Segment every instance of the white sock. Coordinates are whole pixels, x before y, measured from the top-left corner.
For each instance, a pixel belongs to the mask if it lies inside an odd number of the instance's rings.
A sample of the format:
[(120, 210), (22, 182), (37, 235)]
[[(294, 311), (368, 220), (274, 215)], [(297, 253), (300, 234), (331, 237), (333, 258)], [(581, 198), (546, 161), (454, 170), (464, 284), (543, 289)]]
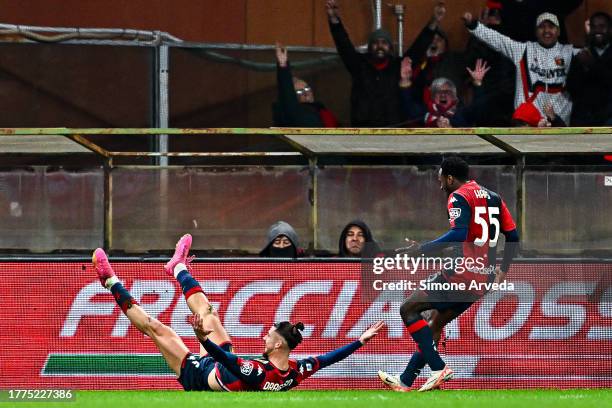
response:
[(113, 276), (105, 280), (105, 287), (110, 290), (113, 285), (120, 282), (117, 276)]
[(186, 265), (182, 263), (178, 263), (174, 268), (173, 272), (175, 279), (176, 279), (179, 273), (183, 271), (187, 270), (187, 269)]

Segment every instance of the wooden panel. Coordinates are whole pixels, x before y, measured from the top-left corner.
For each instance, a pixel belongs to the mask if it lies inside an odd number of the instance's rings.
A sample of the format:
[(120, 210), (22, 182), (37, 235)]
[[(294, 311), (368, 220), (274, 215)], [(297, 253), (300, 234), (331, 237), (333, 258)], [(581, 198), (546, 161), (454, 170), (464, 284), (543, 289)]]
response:
[(94, 0), (23, 0), (18, 2), (2, 2), (2, 21), (8, 23), (47, 26), (126, 28), (166, 31), (184, 40), (214, 42), (245, 42), (245, 0), (220, 1), (216, 0), (129, 0), (107, 0), (103, 2)]
[(608, 0), (586, 0), (586, 11), (588, 15), (590, 15), (598, 11), (604, 11), (608, 13), (608, 14), (612, 14), (612, 1)]
[[(186, 40), (205, 42), (272, 43), (277, 39), (291, 45), (333, 46), (328, 28), (324, 0), (240, 0), (224, 1), (212, 0), (108, 0), (103, 2), (94, 0), (23, 0), (18, 2), (2, 2), (2, 21), (9, 23), (49, 26), (130, 28), (148, 30), (163, 30)], [(385, 0), (383, 14), (383, 26), (396, 35), (396, 20), (387, 4), (404, 4), (406, 8), (405, 23), (405, 44), (410, 44), (429, 19), (436, 0)], [(364, 44), (373, 24), (372, 19), (371, 0), (339, 0), (343, 20), (355, 44)], [(442, 25), (443, 29), (448, 31), (453, 49), (462, 49), (468, 36), (460, 18), (467, 9), (477, 15), (484, 4), (484, 0), (447, 0), (448, 13)], [(602, 10), (612, 14), (612, 0), (585, 0), (584, 4), (567, 21), (571, 42), (583, 43), (583, 22), (593, 12)]]
[(313, 0), (247, 0), (246, 38), (248, 44), (272, 44), (278, 40), (284, 44), (295, 45), (312, 45), (313, 13)]

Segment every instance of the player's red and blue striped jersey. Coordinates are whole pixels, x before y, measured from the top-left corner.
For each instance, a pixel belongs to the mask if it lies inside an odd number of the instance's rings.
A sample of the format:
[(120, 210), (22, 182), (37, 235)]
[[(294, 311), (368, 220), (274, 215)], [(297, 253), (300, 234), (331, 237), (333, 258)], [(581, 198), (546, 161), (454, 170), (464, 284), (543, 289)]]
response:
[(267, 360), (251, 359), (244, 359), (228, 351), (224, 350), (208, 339), (201, 343), (212, 358), (216, 361), (215, 372), (216, 380), (222, 388), (228, 391), (285, 391), (297, 386), (304, 380), (316, 373), (319, 369), (324, 368), (347, 357), (361, 347), (362, 343), (358, 340), (325, 354), (300, 360), (288, 360), (289, 366), (288, 370), (281, 370)]
[(320, 365), (318, 361), (314, 356), (303, 360), (289, 360), (289, 368), (285, 371), (279, 369), (270, 362), (266, 360), (252, 359), (253, 360), (239, 358), (236, 363), (240, 370), (241, 376), (236, 375), (221, 363), (217, 362), (215, 369), (216, 378), (221, 387), (228, 391), (286, 391), (297, 386), (305, 379), (311, 376), (319, 369)]
[[(502, 232), (508, 232), (516, 229), (515, 223), (503, 199), (496, 193), (480, 185), (473, 180), (464, 184), (449, 196), (447, 205), (449, 220), (452, 229), (467, 228), (467, 237), (461, 246), (459, 256), (464, 257), (464, 262), (478, 265), (482, 263), (486, 267), (495, 266), (497, 241)], [(468, 268), (462, 273), (447, 273), (447, 279), (452, 282), (466, 282), (471, 281), (486, 282), (494, 275)]]

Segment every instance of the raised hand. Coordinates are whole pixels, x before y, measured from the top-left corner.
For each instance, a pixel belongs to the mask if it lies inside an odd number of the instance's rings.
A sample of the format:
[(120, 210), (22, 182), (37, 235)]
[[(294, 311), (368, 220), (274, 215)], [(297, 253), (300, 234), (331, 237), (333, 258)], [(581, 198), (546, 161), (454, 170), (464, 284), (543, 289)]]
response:
[(475, 86), (481, 86), (486, 73), (490, 70), (490, 66), (487, 65), (487, 62), (482, 59), (477, 59), (476, 64), (474, 70), (471, 70), (468, 66), (466, 68), (472, 78), (472, 81)]
[(466, 26), (470, 26), (474, 23), (474, 19), (473, 15), (469, 12), (465, 12), (462, 17), (463, 21)]
[(198, 339), (202, 342), (206, 341), (208, 336), (213, 332), (213, 330), (205, 329), (203, 326), (203, 319), (200, 315), (196, 313), (190, 317), (189, 321)]
[(441, 116), (436, 122), (436, 124), (438, 128), (452, 128), (452, 126), (449, 119), (447, 117)]
[(445, 1), (441, 0), (443, 1), (438, 1), (433, 10), (433, 15), (432, 17), (439, 23), (442, 21), (445, 16), (447, 11)]
[(284, 47), (278, 42), (276, 42), (276, 59), (279, 66), (279, 67), (283, 68), (287, 67), (288, 55), (288, 53), (286, 47)]
[(435, 30), (438, 27), (445, 16), (447, 11), (445, 1), (441, 0), (436, 2), (436, 4), (434, 7), (429, 27), (431, 30)]
[(329, 20), (334, 24), (339, 22), (339, 8), (336, 0), (326, 0), (326, 9), (328, 16)]
[(589, 35), (591, 31), (591, 27), (590, 20), (587, 19), (584, 24), (585, 32), (585, 33), (587, 36)]
[(543, 109), (545, 114), (549, 121), (553, 121), (556, 117), (557, 116), (553, 106), (550, 102), (546, 102), (548, 103), (545, 103)]
[(407, 57), (406, 57), (402, 59), (400, 71), (400, 76), (402, 80), (406, 80), (410, 81), (412, 77), (412, 62), (411, 58)]
[(361, 335), (359, 339), (361, 343), (365, 345), (367, 342), (377, 335), (380, 330), (385, 326), (385, 324), (382, 320), (375, 323), (371, 326)]

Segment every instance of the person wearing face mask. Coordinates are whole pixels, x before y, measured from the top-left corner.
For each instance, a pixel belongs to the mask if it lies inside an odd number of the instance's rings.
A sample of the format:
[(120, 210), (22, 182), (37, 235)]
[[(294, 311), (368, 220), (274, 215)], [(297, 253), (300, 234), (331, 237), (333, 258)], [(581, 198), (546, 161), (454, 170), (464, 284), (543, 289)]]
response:
[(283, 221), (278, 221), (269, 228), (266, 239), (266, 244), (263, 249), (259, 252), (260, 257), (281, 258), (296, 258), (304, 254), (300, 247), (297, 234), (291, 225)]
[(563, 123), (569, 123), (572, 106), (572, 102), (566, 88), (566, 80), (573, 57), (581, 51), (570, 45), (561, 45), (558, 40), (560, 33), (559, 20), (554, 14), (546, 12), (537, 17), (535, 31), (538, 42), (518, 42), (486, 26), (473, 17), (471, 13), (467, 12), (462, 15), (466, 26), (474, 36), (505, 56), (511, 59), (516, 67), (514, 109), (518, 109), (524, 104), (531, 104), (538, 110), (540, 117), (545, 118), (545, 105), (550, 104)]
[(368, 38), (368, 52), (364, 55), (357, 52), (346, 31), (340, 19), (338, 5), (336, 0), (326, 0), (326, 7), (330, 29), (338, 53), (352, 80), (351, 97), (351, 127), (392, 127), (397, 126), (404, 121), (401, 110), (399, 91), (396, 86), (399, 78), (400, 59), (394, 56), (393, 42), (390, 35), (387, 31), (379, 29), (371, 33)]
[(348, 258), (368, 258), (380, 255), (382, 252), (379, 246), (374, 239), (370, 228), (362, 220), (353, 220), (346, 225), (342, 231), (339, 240), (339, 257)]
[(399, 84), (402, 94), (403, 105), (413, 126), (419, 126), (443, 128), (460, 127), (470, 127), (475, 125), (486, 102), (480, 90), (485, 76), (490, 69), (485, 61), (477, 60), (474, 70), (467, 68), (467, 72), (471, 75), (475, 91), (474, 103), (465, 107), (458, 98), (456, 85), (448, 78), (437, 78), (431, 83), (430, 101), (425, 104), (416, 102), (413, 92), (411, 78), (412, 61), (407, 57), (402, 61), (401, 78)]
[(288, 53), (286, 48), (276, 43), (277, 77), (278, 100), (273, 106), (274, 125), (281, 127), (338, 127), (338, 122), (335, 115), (320, 102), (316, 101), (312, 87), (302, 79), (292, 76), (291, 69), (288, 59)]
[(568, 80), (568, 89), (574, 101), (574, 109), (571, 122), (572, 126), (597, 126), (612, 125), (612, 47), (610, 43), (612, 35), (612, 20), (610, 15), (604, 12), (597, 12), (592, 15), (586, 24), (587, 44), (586, 51), (573, 61)]

